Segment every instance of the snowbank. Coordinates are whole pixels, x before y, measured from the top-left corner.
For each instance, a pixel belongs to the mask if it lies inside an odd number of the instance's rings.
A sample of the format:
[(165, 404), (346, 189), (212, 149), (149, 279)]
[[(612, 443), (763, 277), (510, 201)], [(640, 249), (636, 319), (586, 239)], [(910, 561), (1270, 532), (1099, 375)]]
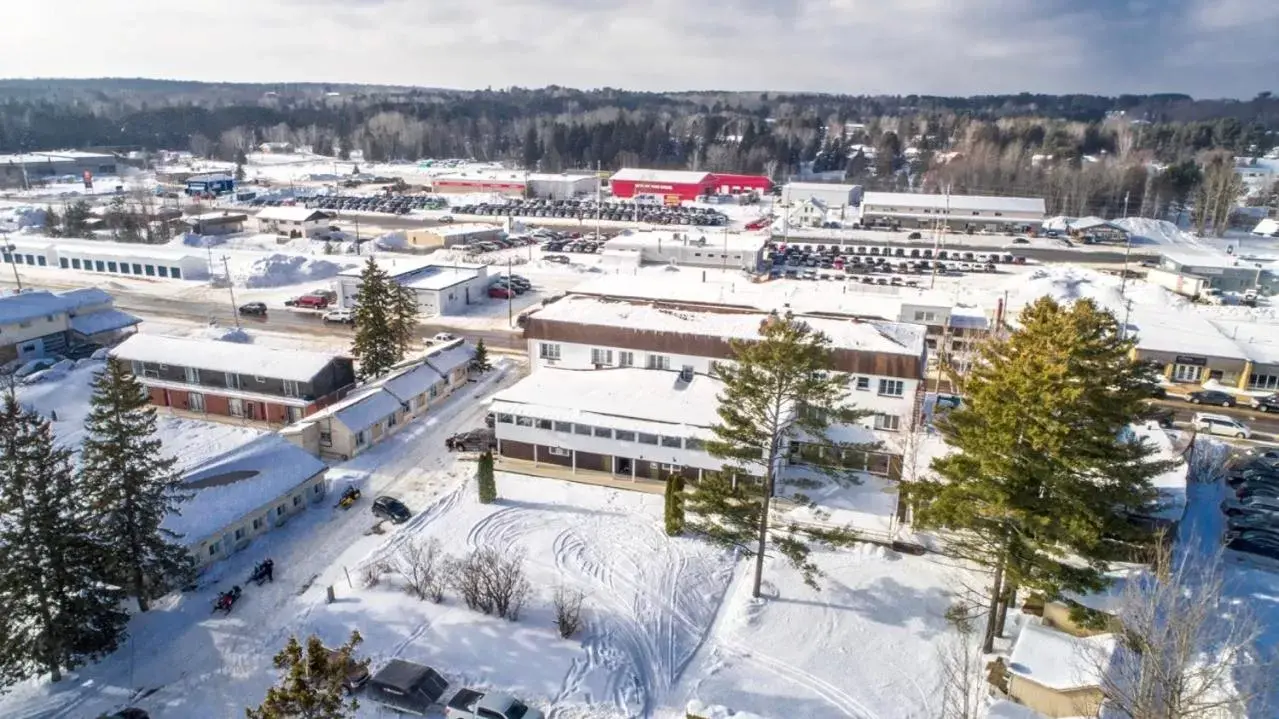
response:
[(696, 700), (692, 700), (687, 703), (686, 711), (690, 719), (768, 719), (760, 715), (749, 712), (735, 712), (721, 705), (708, 705)]
[(239, 277), (233, 277), (247, 288), (265, 288), (291, 285), (332, 278), (342, 271), (355, 266), (352, 262), (337, 262), (326, 259), (276, 253), (256, 260)]
[(1188, 303), (1187, 299), (1155, 284), (1137, 280), (1129, 281), (1124, 289), (1121, 278), (1084, 267), (1066, 265), (1037, 268), (1029, 274), (1013, 276), (1003, 287), (1008, 297), (1008, 308), (1013, 317), (1023, 307), (1044, 296), (1049, 296), (1064, 304), (1090, 297), (1101, 306), (1119, 314), (1123, 312), (1125, 295), (1135, 305), (1150, 306), (1163, 309), (1184, 308)]
[(253, 336), (247, 331), (241, 328), (230, 328), (213, 325), (204, 330), (202, 334), (205, 338), (215, 340), (235, 343), (248, 344), (254, 341)]
[(407, 245), (407, 237), (405, 233), (400, 231), (385, 234), (375, 239), (374, 244), (377, 249), (386, 250), (393, 250), (404, 249)]
[(1156, 244), (1186, 246), (1211, 250), (1211, 248), (1204, 245), (1197, 236), (1184, 232), (1171, 222), (1141, 217), (1131, 217), (1114, 220), (1114, 223), (1129, 232), (1135, 240), (1144, 239)]

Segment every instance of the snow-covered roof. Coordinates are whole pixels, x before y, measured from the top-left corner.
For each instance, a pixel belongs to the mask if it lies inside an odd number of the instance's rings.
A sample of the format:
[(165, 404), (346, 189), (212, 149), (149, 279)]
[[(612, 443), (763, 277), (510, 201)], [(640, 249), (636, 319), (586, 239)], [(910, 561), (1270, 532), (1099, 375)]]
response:
[(64, 151), (36, 152), (17, 154), (0, 155), (0, 164), (12, 163), (17, 164), (33, 164), (49, 162), (84, 160), (94, 160), (115, 161), (114, 155), (70, 150)]
[(1218, 328), (1222, 335), (1231, 339), (1249, 360), (1256, 364), (1279, 365), (1279, 324), (1266, 324), (1250, 322), (1213, 319), (1209, 321)]
[(1134, 305), (1129, 314), (1129, 326), (1136, 331), (1138, 348), (1143, 350), (1197, 355), (1242, 360), (1246, 358), (1246, 354), (1237, 343), (1225, 335), (1206, 317), (1192, 310), (1169, 308), (1139, 307)]
[(109, 293), (97, 288), (77, 288), (58, 293), (62, 298), (66, 299), (72, 309), (77, 309), (85, 306), (111, 303), (113, 299)]
[(1251, 231), (1252, 235), (1263, 236), (1272, 237), (1279, 236), (1279, 219), (1269, 218), (1261, 220)]
[(182, 249), (135, 243), (116, 243), (107, 241), (60, 239), (51, 244), (59, 254), (76, 255), (83, 257), (110, 257), (127, 258), (134, 261), (195, 259), (201, 262), (207, 262), (205, 257)]
[(138, 334), (131, 337), (112, 350), (110, 355), (122, 360), (196, 368), (205, 370), (304, 382), (310, 381), (336, 359), (338, 355), (310, 351), (278, 349), (240, 343)]
[(612, 175), (609, 181), (629, 181), (651, 183), (690, 184), (699, 184), (707, 181), (711, 173), (698, 171), (657, 170), (634, 168), (623, 168)]
[(1091, 216), (1070, 221), (1068, 224), (1069, 228), (1078, 231), (1084, 231), (1101, 227), (1127, 232), (1127, 230), (1114, 223), (1099, 217)]
[(260, 220), (270, 220), (294, 222), (305, 222), (309, 221), (327, 219), (328, 215), (322, 211), (299, 206), (280, 206), (278, 207), (267, 207), (259, 211), (255, 216)]
[(1017, 638), (1010, 655), (1008, 669), (1010, 673), (1054, 690), (1063, 691), (1099, 686), (1103, 670), (1108, 664), (1118, 645), (1114, 634), (1104, 634), (1087, 637), (1077, 637), (1034, 623), (1027, 623)]
[(369, 429), (377, 423), (403, 409), (403, 402), (392, 393), (379, 387), (379, 388), (357, 394), (331, 407), (331, 416), (353, 432), (357, 432)]
[[(539, 310), (535, 315), (538, 319), (589, 325), (615, 327), (644, 331), (679, 333), (733, 339), (758, 339), (760, 324), (768, 318), (768, 313), (747, 311), (721, 312), (665, 306), (653, 302), (618, 300), (578, 295), (571, 295)], [(833, 348), (870, 352), (919, 356), (924, 347), (926, 326), (876, 320), (835, 319), (802, 315), (797, 318), (829, 336)]]
[(162, 523), (165, 528), (185, 536), (183, 542), (193, 544), (221, 532), (227, 526), (280, 497), (326, 469), (326, 465), (313, 455), (276, 434), (267, 434), (208, 461), (185, 475), (183, 480), (189, 490), (194, 490), (193, 498), (179, 507), (181, 514), (169, 514)]
[(244, 213), (233, 213), (225, 211), (217, 211), (191, 215), (184, 218), (187, 222), (194, 223), (216, 223), (223, 222), (227, 223), (242, 222), (246, 221), (248, 216)]
[(0, 297), (0, 324), (13, 324), (30, 320), (41, 316), (66, 313), (71, 307), (65, 298), (50, 292), (41, 290), (7, 295)]
[(932, 210), (944, 210), (948, 207), (952, 213), (978, 211), (1000, 211), (1042, 215), (1046, 213), (1045, 201), (1041, 198), (953, 195), (913, 193), (865, 192), (863, 198), (863, 212), (872, 211), (879, 207), (892, 207), (900, 210), (916, 208), (926, 208)]
[(573, 183), (594, 180), (598, 180), (598, 176), (591, 174), (562, 174), (540, 173), (530, 173), (526, 176), (529, 181), (544, 182)]
[(1142, 583), (1150, 578), (1150, 568), (1143, 565), (1128, 565), (1113, 569), (1105, 574), (1110, 583), (1102, 591), (1083, 594), (1072, 592), (1064, 593), (1065, 598), (1082, 606), (1116, 617), (1122, 609), (1130, 590), (1128, 588), (1130, 582)]
[[(380, 262), (379, 264), (387, 273), (390, 278), (402, 282), (412, 280), (414, 276), (441, 270), (471, 270), (476, 271), (487, 268), (485, 265), (462, 262), (449, 262), (437, 259), (424, 259), (420, 260), (401, 260), (388, 265)], [(338, 277), (361, 277), (366, 265), (362, 264), (357, 266), (348, 268), (339, 273)]]
[(809, 182), (788, 182), (783, 186), (783, 190), (792, 193), (798, 192), (827, 191), (838, 191), (849, 193), (861, 186), (852, 184)]
[(478, 271), (447, 268), (441, 268), (437, 271), (402, 283), (406, 287), (425, 290), (441, 290), (476, 279), (479, 275)]
[(981, 308), (962, 305), (958, 305), (952, 308), (950, 316), (950, 326), (954, 328), (977, 329), (987, 329), (990, 325), (990, 320)]
[(490, 182), (513, 183), (522, 183), (526, 181), (527, 173), (520, 171), (498, 171), (456, 172), (438, 175), (434, 178), (435, 182), (464, 182)]
[(769, 233), (749, 232), (733, 232), (691, 229), (669, 231), (665, 230), (651, 231), (626, 231), (606, 241), (605, 248), (612, 249), (670, 248), (675, 246), (704, 247), (707, 252), (723, 251), (758, 252), (762, 250), (769, 239)]
[(389, 377), (380, 383), (382, 388), (391, 393), (402, 402), (408, 402), (412, 399), (428, 391), (431, 387), (444, 381), (439, 371), (424, 362), (417, 365), (401, 371)]
[(127, 328), (141, 323), (141, 319), (125, 312), (113, 308), (75, 316), (70, 319), (70, 325), (72, 330), (87, 337), (100, 333)]
[(1010, 700), (998, 700), (987, 709), (986, 719), (1043, 719), (1042, 715), (1027, 707)]
[(475, 355), (475, 348), (463, 341), (453, 345), (430, 352), (425, 358), (426, 362), (442, 375), (447, 376), (460, 367), (468, 365)]
[(679, 372), (630, 368), (579, 370), (543, 367), (513, 386), (496, 394), (492, 404), (493, 411), (670, 436), (708, 437), (710, 428), (719, 421), (716, 411), (722, 382), (704, 375), (698, 375), (689, 383), (679, 382)]

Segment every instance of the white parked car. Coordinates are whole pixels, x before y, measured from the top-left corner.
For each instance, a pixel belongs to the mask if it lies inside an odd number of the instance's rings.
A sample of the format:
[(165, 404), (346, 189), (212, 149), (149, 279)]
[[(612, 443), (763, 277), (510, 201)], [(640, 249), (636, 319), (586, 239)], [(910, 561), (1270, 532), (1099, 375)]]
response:
[(457, 339), (455, 335), (444, 332), (435, 334), (432, 338), (434, 342), (449, 342), (453, 341)]
[(1250, 438), (1251, 434), (1250, 428), (1242, 422), (1234, 418), (1225, 415), (1210, 413), (1196, 413), (1193, 418), (1192, 423), (1195, 430), (1209, 434), (1222, 435), (1245, 439)]
[(354, 323), (354, 314), (352, 309), (335, 309), (327, 312), (322, 316), (323, 321), (328, 322), (334, 322), (346, 324), (350, 324)]

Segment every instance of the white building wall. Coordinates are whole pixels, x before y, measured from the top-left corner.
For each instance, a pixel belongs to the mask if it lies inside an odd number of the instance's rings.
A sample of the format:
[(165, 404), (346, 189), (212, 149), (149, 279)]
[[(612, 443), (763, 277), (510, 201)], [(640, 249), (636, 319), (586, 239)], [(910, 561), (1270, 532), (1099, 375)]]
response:
[[(509, 440), (592, 453), (679, 466), (686, 466), (709, 470), (719, 470), (723, 464), (702, 450), (656, 446), (634, 442), (627, 442), (567, 432), (560, 432), (504, 423), (495, 423), (495, 432), (499, 441)], [(536, 407), (529, 407), (529, 416), (536, 415)], [(547, 457), (539, 457), (543, 462)]]

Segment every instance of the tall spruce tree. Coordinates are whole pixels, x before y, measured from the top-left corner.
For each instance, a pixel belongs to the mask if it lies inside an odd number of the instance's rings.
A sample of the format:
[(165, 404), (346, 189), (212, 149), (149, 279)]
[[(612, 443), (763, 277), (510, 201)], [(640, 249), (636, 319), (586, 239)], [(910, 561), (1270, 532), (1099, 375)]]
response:
[(395, 300), (392, 293), (399, 286), (390, 279), (386, 272), (370, 257), (361, 275), (361, 282), (354, 314), (355, 332), (352, 353), (359, 362), (359, 376), (365, 379), (375, 377), (385, 372), (403, 357), (400, 340), (396, 329)]
[(126, 613), (118, 608), (124, 592), (107, 581), (99, 535), (94, 531), (93, 512), (74, 476), (71, 451), (57, 446), (48, 420), (21, 407), (11, 393), (0, 408), (0, 545), (6, 555), (0, 570), (0, 685), (48, 672), (54, 682), (61, 679), (61, 672), (114, 650), (125, 635)]
[[(829, 338), (788, 314), (784, 317), (773, 315), (761, 324), (759, 340), (733, 341), (733, 362), (716, 365), (715, 376), (724, 383), (718, 406), (719, 423), (713, 428), (714, 438), (706, 443), (707, 452), (725, 463), (724, 471), (705, 476), (686, 497), (685, 510), (690, 517), (686, 526), (719, 543), (744, 550), (755, 557), (753, 596), (760, 596), (765, 553), (770, 545), (802, 572), (805, 582), (816, 588), (821, 572), (809, 558), (812, 541), (842, 543), (853, 539), (849, 530), (822, 531), (793, 525), (769, 530), (769, 509), (785, 454), (796, 440), (824, 448), (827, 456), (840, 458), (847, 452), (864, 452), (869, 446), (836, 441), (828, 435), (832, 423), (849, 424), (867, 415), (848, 404), (847, 375), (833, 371), (833, 357)], [(814, 463), (813, 470), (831, 481), (850, 484), (859, 481), (855, 472), (836, 461)]]
[(359, 705), (355, 698), (347, 694), (344, 684), (350, 674), (358, 668), (368, 669), (369, 659), (357, 660), (353, 652), (363, 640), (357, 632), (353, 632), (347, 642), (330, 654), (319, 638), (313, 635), (307, 639), (305, 647), (294, 636), (290, 636), (285, 648), (274, 657), (274, 666), (285, 672), (279, 684), (270, 688), (263, 703), (258, 708), (247, 708), (245, 712), (247, 719), (344, 719), (353, 716)]
[(488, 356), (488, 350), (482, 338), (477, 341), (475, 348), (475, 352), (470, 362), (469, 367), (472, 372), (481, 373), (489, 371), (492, 367), (491, 363)]
[(107, 566), (110, 580), (137, 598), (140, 611), (148, 611), (150, 600), (187, 576), (192, 562), (185, 548), (178, 543), (180, 536), (161, 526), (168, 513), (180, 513), (180, 503), (187, 499), (174, 459), (163, 454), (160, 441), (156, 435), (156, 413), (143, 386), (121, 362), (112, 358), (94, 380), (90, 412), (86, 420), (86, 436), (81, 453), (80, 482), (93, 510), (96, 527), (109, 551)]
[(480, 455), (477, 465), (477, 489), (479, 502), (486, 505), (497, 500), (494, 466), (494, 459), (491, 451), (486, 451)]
[(1125, 511), (1154, 501), (1151, 479), (1171, 466), (1151, 459), (1152, 447), (1129, 440), (1125, 427), (1139, 419), (1154, 382), (1147, 367), (1129, 357), (1135, 340), (1122, 338), (1116, 318), (1086, 298), (1066, 307), (1043, 297), (1021, 312), (1018, 329), (1005, 339), (988, 342), (965, 382), (965, 403), (938, 423), (954, 452), (931, 463), (936, 476), (922, 479), (909, 486), (917, 526), (944, 529), (950, 551), (988, 569), (991, 580), (986, 595), (984, 648), (989, 651), (1019, 587), (1054, 595), (1066, 590), (1082, 592), (1104, 588), (1109, 562), (1142, 546), (1150, 538), (1127, 518)]
[(408, 353), (411, 348), (418, 322), (419, 307), (416, 292), (395, 282), (389, 282), (391, 332), (397, 351), (396, 362), (402, 360)]

